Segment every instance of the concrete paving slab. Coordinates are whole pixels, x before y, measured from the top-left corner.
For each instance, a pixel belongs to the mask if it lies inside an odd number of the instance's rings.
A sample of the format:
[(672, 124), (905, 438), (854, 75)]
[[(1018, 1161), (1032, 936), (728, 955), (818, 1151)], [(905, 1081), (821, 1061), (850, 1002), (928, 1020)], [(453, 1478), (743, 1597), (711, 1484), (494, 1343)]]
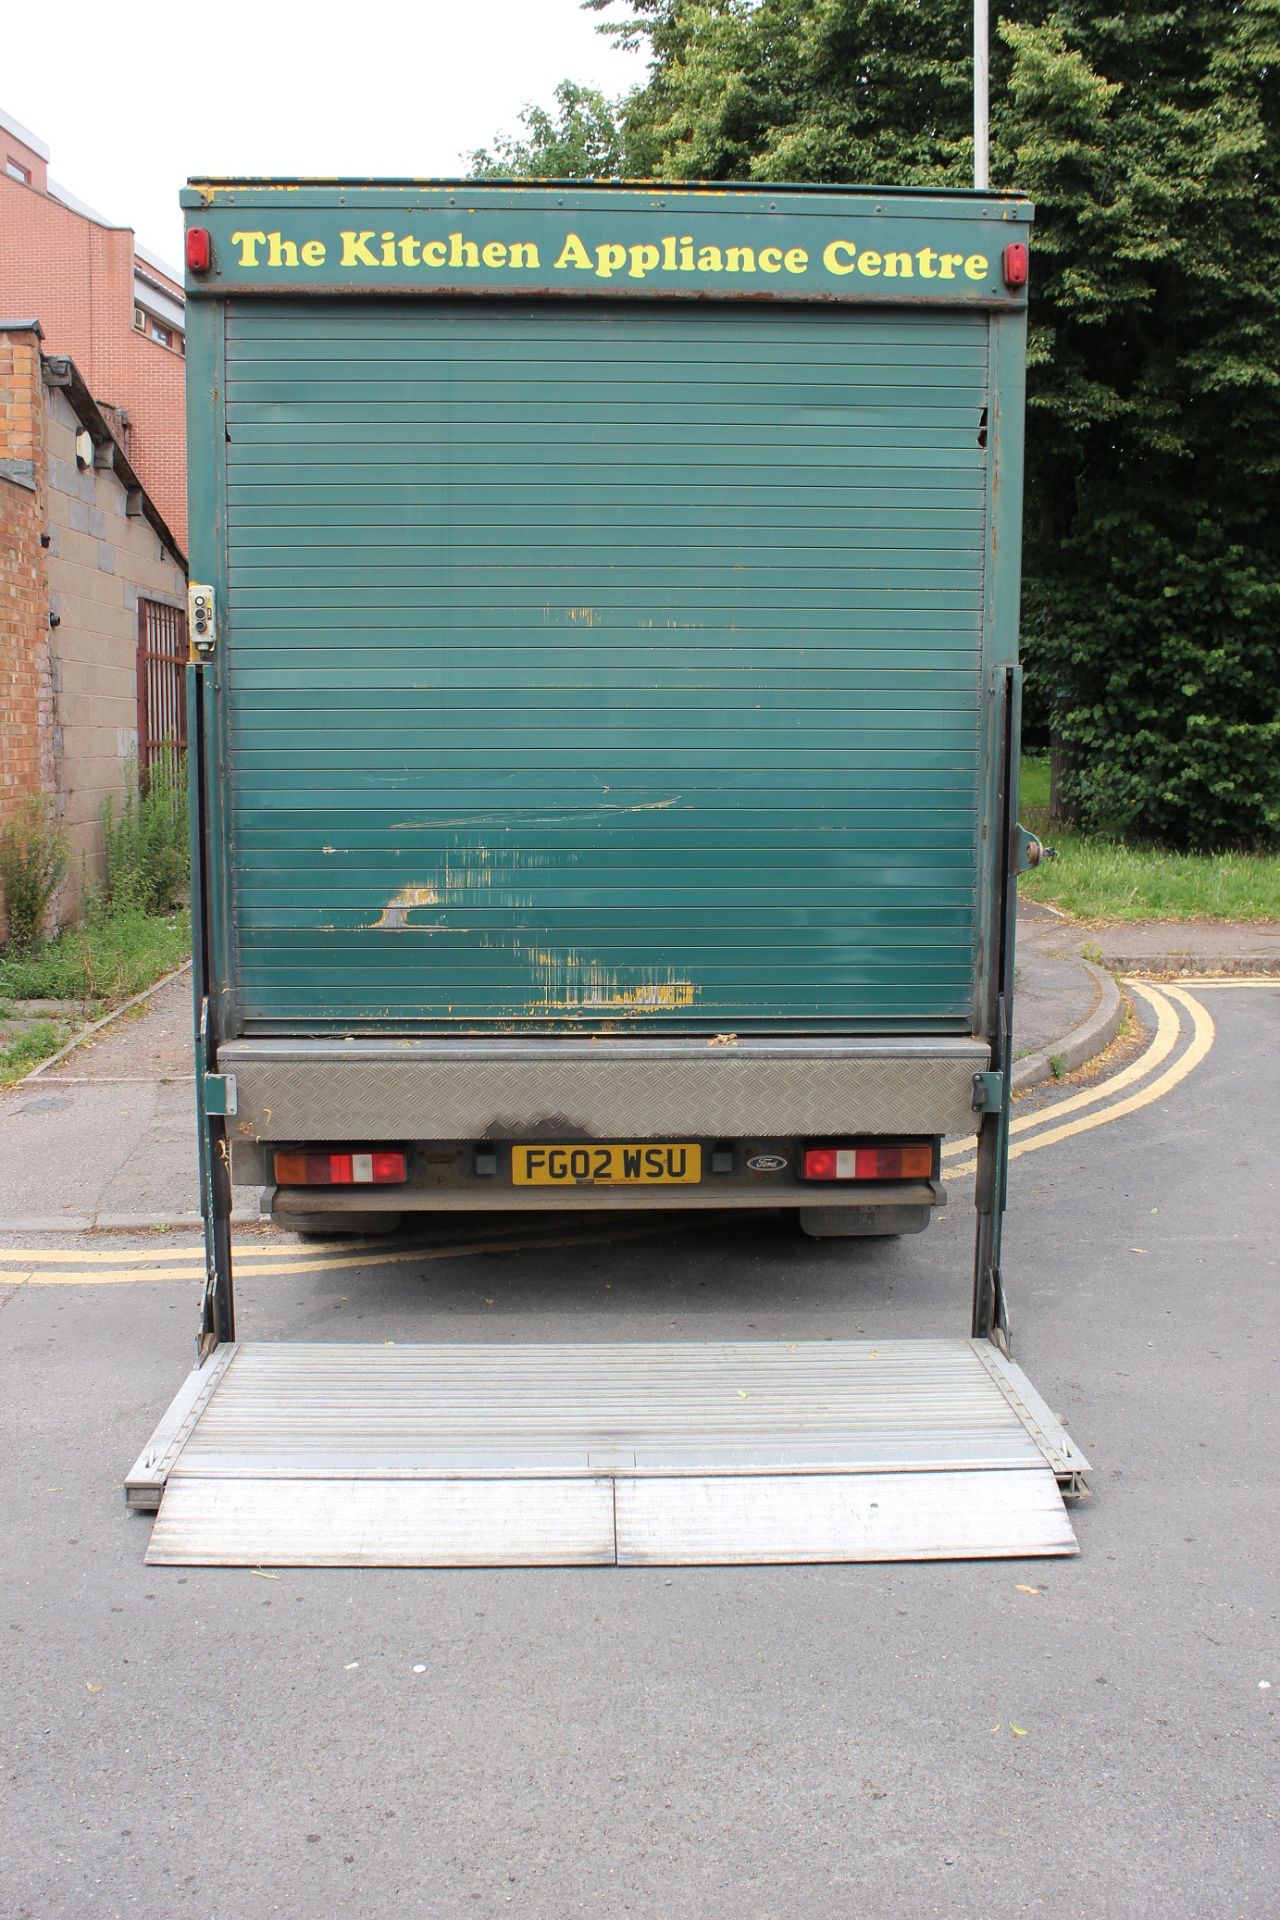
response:
[(1056, 915), (1035, 903), (1021, 902), (1018, 914), (1014, 1019), (1015, 1057), (1020, 1060), (1056, 1047), (1064, 1037), (1089, 1020), (1105, 995), (1101, 981), (1070, 943), (1070, 931)]
[(66, 1055), (37, 1074), (37, 1081), (127, 1080), (191, 1082), (193, 1078), (192, 1041), (192, 989), (188, 972), (164, 981), (143, 1003), (125, 1010)]
[[(156, 1080), (63, 1083), (53, 1078), (28, 1082), (0, 1098), (0, 1232), (82, 1231), (88, 1225), (101, 1227), (199, 1224), (199, 1198), (192, 1085)], [(257, 1219), (257, 1190), (236, 1190), (236, 1218), (249, 1222)]]
[(1086, 934), (1083, 944), (1096, 944), (1104, 966), (1115, 972), (1153, 973), (1162, 975), (1201, 974), (1244, 975), (1254, 973), (1280, 974), (1280, 922), (1236, 923), (1189, 921), (1118, 924)]
[(158, 1081), (65, 1086), (54, 1079), (27, 1083), (0, 1102), (0, 1219), (90, 1215), (113, 1207), (163, 1217), (198, 1206), (191, 1089)]
[(1280, 973), (1280, 922), (1227, 922), (1202, 920), (1122, 922), (1104, 925), (1081, 923), (1042, 904), (1022, 901), (1019, 905), (1018, 926), (1019, 960), (1033, 951), (1039, 964), (1085, 957), (1116, 973), (1240, 975)]

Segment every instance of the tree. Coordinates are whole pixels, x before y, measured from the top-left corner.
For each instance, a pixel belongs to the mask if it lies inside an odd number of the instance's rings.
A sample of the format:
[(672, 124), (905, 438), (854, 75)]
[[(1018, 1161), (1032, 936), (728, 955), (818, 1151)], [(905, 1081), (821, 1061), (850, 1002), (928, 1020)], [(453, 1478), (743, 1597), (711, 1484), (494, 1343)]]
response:
[[(1280, 835), (1280, 520), (1272, 501), (1280, 455), (1280, 0), (1138, 0), (1126, 7), (1079, 0), (1009, 0), (993, 45), (993, 177), (1038, 202), (1032, 281), (1024, 634), (1031, 701), (1061, 748), (1069, 803), (1087, 825), (1186, 846), (1274, 842)], [(651, 49), (650, 79), (620, 105), (620, 167), (656, 177), (966, 185), (971, 177), (970, 0), (630, 0), (628, 17), (606, 29)]]
[[(972, 178), (970, 34), (972, 10), (961, 0), (631, 0), (633, 17), (611, 29), (628, 41), (646, 37), (654, 57), (649, 82), (621, 104), (628, 164), (663, 177), (925, 184)], [(597, 12), (616, 0), (585, 0)]]
[(1137, 8), (1080, 21), (1081, 8), (1043, 9), (1048, 19), (1004, 27), (1008, 80), (1000, 126), (1005, 170), (1042, 204), (1031, 352), (1026, 628), (1028, 659), (1048, 698), (1075, 802), (1087, 822), (1187, 846), (1274, 841), (1280, 833), (1280, 522), (1268, 503), (1280, 464), (1280, 150), (1280, 7), (1272, 0)]
[(479, 149), (470, 155), (470, 171), (479, 178), (591, 179), (620, 177), (623, 171), (623, 140), (618, 121), (618, 109), (598, 91), (564, 80), (555, 90), (557, 116), (536, 105), (526, 107), (519, 117), (524, 137), (496, 136), (493, 150)]

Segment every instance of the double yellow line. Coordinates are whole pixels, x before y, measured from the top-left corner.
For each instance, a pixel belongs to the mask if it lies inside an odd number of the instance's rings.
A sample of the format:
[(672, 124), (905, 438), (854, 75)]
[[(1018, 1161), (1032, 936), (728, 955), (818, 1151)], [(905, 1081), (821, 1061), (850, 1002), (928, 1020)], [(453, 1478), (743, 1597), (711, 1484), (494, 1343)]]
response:
[[(1138, 1059), (1105, 1080), (1038, 1113), (1015, 1118), (1010, 1125), (1010, 1160), (1114, 1122), (1159, 1100), (1189, 1076), (1208, 1054), (1215, 1040), (1215, 1026), (1207, 1009), (1184, 988), (1171, 985), (1160, 987), (1130, 979), (1126, 984), (1153, 1008), (1157, 1023), (1151, 1042)], [(976, 1164), (972, 1142), (964, 1141), (943, 1148), (943, 1173), (959, 1178), (974, 1171)], [(1189, 1018), (1191, 1040), (1164, 1072), (1158, 1072), (1175, 1048), (1183, 1028), (1178, 1008)], [(1125, 1089), (1137, 1085), (1138, 1090), (1127, 1094)]]
[[(373, 1267), (550, 1248), (589, 1246), (684, 1231), (697, 1224), (711, 1225), (718, 1216), (707, 1215), (701, 1223), (684, 1217), (570, 1233), (524, 1229), (506, 1236), (492, 1232), (482, 1240), (462, 1237), (440, 1244), (424, 1243), (387, 1249), (384, 1241), (350, 1241), (294, 1248), (234, 1243), (234, 1267), (244, 1279), (362, 1270)], [(105, 1286), (151, 1282), (197, 1281), (203, 1278), (204, 1246), (190, 1246), (151, 1251), (147, 1249), (0, 1249), (0, 1286)]]

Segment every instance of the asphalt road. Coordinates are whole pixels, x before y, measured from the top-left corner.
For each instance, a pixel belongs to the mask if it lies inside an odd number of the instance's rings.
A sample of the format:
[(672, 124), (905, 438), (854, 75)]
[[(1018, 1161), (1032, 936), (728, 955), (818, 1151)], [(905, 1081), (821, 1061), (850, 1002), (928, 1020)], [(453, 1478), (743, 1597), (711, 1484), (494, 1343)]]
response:
[[(644, 1916), (644, 1920), (874, 1920), (1022, 1916), (1272, 1916), (1280, 1910), (1278, 1367), (1275, 1068), (1280, 992), (1234, 988), (1200, 994), (1218, 1025), (1208, 1056), (1161, 1098), (1019, 1159), (1006, 1248), (1016, 1355), (1095, 1463), (1077, 1560), (787, 1568), (404, 1572), (158, 1570), (143, 1566), (149, 1520), (126, 1512), (119, 1482), (191, 1359), (194, 1286), (184, 1279), (7, 1287), (0, 1319), (6, 1657), (0, 1676), (4, 1920), (435, 1916)], [(757, 1220), (604, 1243), (240, 1278), (241, 1330), (247, 1337), (441, 1339), (792, 1337), (966, 1330), (970, 1217), (961, 1183), (944, 1227), (892, 1246), (807, 1242)]]

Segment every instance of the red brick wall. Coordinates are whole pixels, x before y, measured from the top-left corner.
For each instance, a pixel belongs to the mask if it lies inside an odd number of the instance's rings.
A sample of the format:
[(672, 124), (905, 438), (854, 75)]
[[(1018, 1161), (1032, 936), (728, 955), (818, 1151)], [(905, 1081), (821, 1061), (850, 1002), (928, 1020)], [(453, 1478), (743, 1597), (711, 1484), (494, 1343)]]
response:
[(130, 229), (104, 227), (31, 188), (0, 175), (0, 318), (36, 316), (44, 329), (44, 352), (73, 358), (95, 399), (126, 410), (133, 425), (128, 458), (183, 549), (186, 545), (185, 450), (185, 363), (182, 356), (134, 330), (133, 235)]
[(11, 131), (0, 127), (0, 161), (11, 159), (26, 169), (30, 177), (30, 184), (39, 191), (47, 191), (48, 180), (47, 163), (43, 153), (30, 146)]
[[(46, 517), (44, 411), (39, 339), (32, 333), (0, 333), (0, 461), (34, 463), (35, 492), (0, 473), (0, 822), (8, 818), (27, 796), (53, 788), (53, 701), (49, 641), (49, 594), (45, 555), (40, 543)], [(0, 925), (3, 929), (3, 904), (0, 898)]]

